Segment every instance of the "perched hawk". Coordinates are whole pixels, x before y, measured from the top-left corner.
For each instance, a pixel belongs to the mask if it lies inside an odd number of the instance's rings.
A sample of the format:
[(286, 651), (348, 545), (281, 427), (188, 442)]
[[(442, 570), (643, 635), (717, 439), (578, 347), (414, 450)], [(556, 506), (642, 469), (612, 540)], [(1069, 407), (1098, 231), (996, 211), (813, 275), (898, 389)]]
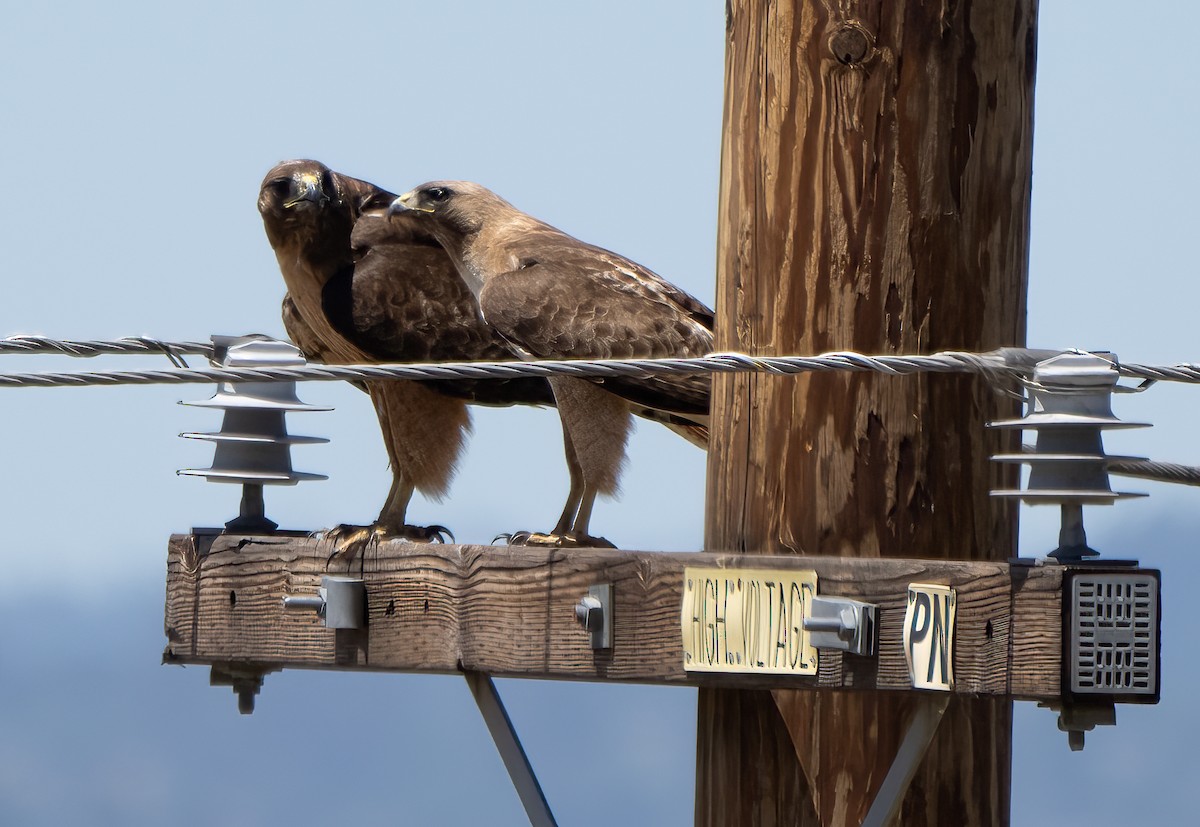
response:
[[(522, 212), (484, 187), (465, 181), (430, 182), (396, 199), (386, 212), (393, 220), (418, 221), (442, 244), (478, 302), (484, 319), (521, 358), (632, 358), (701, 356), (712, 351), (713, 312), (693, 297), (627, 258), (578, 240)], [(709, 375), (613, 378), (594, 381), (562, 376), (550, 379), (562, 422), (571, 486), (565, 509), (551, 534), (522, 534), (526, 542), (578, 545), (607, 544), (587, 532), (596, 495), (616, 493), (632, 413), (660, 421), (701, 447), (706, 447), (711, 384)]]
[[(283, 321), (288, 334), (308, 357), (333, 364), (373, 362), (502, 360), (511, 357), (505, 343), (480, 319), (474, 297), (459, 278), (449, 257), (417, 219), (385, 219), (384, 210), (396, 196), (371, 184), (333, 172), (314, 160), (282, 161), (265, 176), (257, 203), (288, 290), (283, 303)], [(343, 526), (333, 533), (347, 555), (370, 538), (402, 537), (417, 540), (439, 539), (445, 528), (408, 525), (405, 512), (414, 490), (439, 500), (446, 492), (471, 426), (467, 403), (495, 405), (553, 404), (553, 394), (545, 380), (533, 378), (492, 381), (434, 381), (382, 380), (364, 382), (360, 386), (369, 393), (378, 416), (393, 475), (391, 491), (373, 527)]]

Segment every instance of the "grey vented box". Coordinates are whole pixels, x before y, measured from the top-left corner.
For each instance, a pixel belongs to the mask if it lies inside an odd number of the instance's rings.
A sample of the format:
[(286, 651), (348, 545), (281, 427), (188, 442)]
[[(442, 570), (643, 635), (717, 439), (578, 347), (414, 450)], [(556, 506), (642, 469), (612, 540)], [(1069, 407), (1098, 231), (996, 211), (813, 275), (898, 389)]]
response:
[(1102, 697), (1120, 702), (1156, 703), (1159, 699), (1160, 635), (1160, 592), (1159, 571), (1140, 569), (1128, 572), (1092, 572), (1085, 569), (1070, 572), (1064, 594), (1067, 604), (1064, 608), (1066, 653), (1064, 660), (1064, 688), (1073, 696)]

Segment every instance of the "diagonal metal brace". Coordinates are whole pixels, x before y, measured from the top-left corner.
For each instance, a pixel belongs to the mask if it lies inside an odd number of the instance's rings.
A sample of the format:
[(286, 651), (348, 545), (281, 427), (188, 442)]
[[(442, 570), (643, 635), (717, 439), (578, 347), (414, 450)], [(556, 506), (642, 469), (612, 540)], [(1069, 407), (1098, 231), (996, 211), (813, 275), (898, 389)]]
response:
[(863, 822), (863, 827), (885, 827), (895, 819), (911, 781), (934, 736), (950, 700), (949, 694), (940, 694), (920, 700), (898, 749), (897, 754)]
[(492, 680), (489, 674), (476, 671), (464, 671), (464, 676), (478, 706), (533, 827), (558, 827), (540, 785)]

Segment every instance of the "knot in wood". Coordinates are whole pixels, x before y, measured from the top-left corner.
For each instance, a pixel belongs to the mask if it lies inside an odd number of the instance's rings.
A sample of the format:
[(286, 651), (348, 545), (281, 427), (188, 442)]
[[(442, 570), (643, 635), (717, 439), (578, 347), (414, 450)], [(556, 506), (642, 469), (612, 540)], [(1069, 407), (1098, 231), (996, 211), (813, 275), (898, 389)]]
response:
[(834, 57), (840, 62), (846, 65), (856, 65), (864, 62), (871, 54), (873, 50), (873, 39), (868, 31), (859, 24), (855, 23), (845, 23), (829, 37), (829, 47)]

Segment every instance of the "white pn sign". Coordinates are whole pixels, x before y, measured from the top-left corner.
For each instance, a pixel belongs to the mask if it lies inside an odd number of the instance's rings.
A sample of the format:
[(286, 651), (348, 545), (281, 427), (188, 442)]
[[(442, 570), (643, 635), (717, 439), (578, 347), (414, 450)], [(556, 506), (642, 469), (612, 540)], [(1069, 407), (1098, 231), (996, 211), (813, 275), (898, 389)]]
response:
[(953, 689), (953, 652), (955, 621), (956, 597), (954, 590), (946, 586), (927, 584), (909, 584), (903, 639), (910, 677), (915, 688), (949, 691)]

